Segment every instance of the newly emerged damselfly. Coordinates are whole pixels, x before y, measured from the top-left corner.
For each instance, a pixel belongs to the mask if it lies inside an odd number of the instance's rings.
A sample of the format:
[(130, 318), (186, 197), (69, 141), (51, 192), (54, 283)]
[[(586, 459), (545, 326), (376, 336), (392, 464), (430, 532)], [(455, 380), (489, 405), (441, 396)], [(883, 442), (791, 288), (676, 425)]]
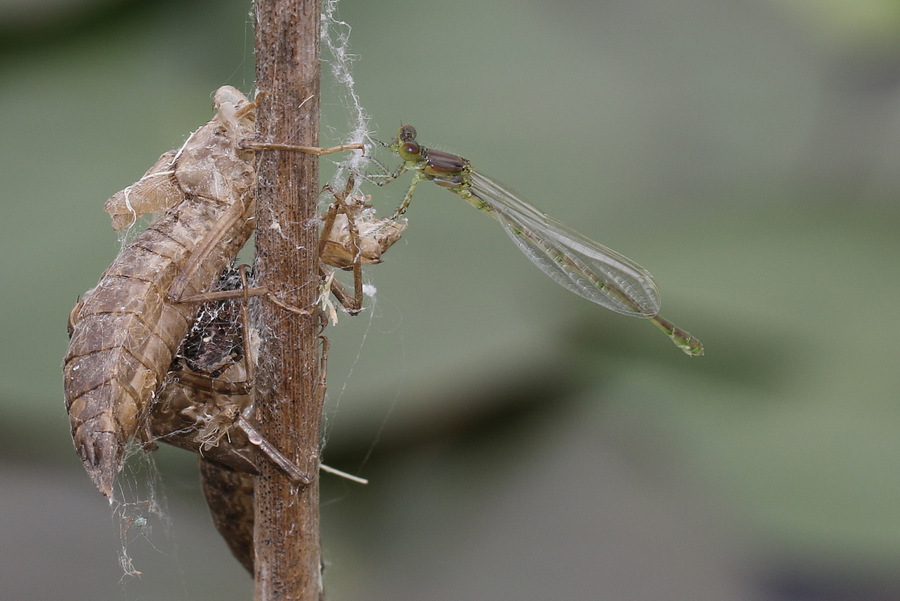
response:
[(413, 171), (412, 183), (394, 217), (399, 217), (407, 210), (417, 183), (427, 179), (449, 190), (470, 204), (499, 221), (515, 244), (534, 264), (555, 281), (567, 289), (610, 310), (626, 315), (645, 318), (665, 333), (682, 351), (691, 356), (703, 355), (703, 346), (698, 339), (660, 316), (660, 295), (651, 274), (641, 266), (617, 252), (587, 238), (570, 227), (539, 211), (503, 185), (473, 169), (469, 161), (463, 157), (421, 146), (417, 141), (415, 127), (403, 125), (388, 148), (404, 161), (398, 170), (388, 176), (384, 183), (391, 181), (406, 171)]

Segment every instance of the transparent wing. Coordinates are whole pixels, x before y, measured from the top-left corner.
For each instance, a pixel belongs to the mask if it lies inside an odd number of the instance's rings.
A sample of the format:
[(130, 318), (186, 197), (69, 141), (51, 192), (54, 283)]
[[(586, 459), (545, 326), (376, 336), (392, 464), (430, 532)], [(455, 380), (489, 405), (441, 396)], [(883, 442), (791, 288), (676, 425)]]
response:
[(589, 239), (568, 226), (542, 213), (500, 183), (472, 169), (470, 191), (483, 205), (472, 202), (476, 207), (494, 216), (502, 225), (515, 244), (534, 264), (555, 281), (570, 291), (608, 309), (625, 315), (641, 317), (654, 317), (660, 310), (660, 299), (658, 289), (649, 272), (636, 263), (617, 252)]

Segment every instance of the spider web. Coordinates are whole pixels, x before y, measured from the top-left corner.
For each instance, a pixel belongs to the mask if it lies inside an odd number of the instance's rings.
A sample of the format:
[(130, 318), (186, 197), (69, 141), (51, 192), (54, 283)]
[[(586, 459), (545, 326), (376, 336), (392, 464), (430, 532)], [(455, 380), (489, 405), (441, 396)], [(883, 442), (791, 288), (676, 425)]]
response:
[[(118, 559), (123, 572), (120, 584), (124, 585), (127, 578), (142, 575), (136, 567), (128, 548), (139, 542), (141, 547), (148, 546), (155, 552), (170, 556), (174, 556), (174, 540), (171, 533), (165, 493), (163, 489), (161, 476), (152, 456), (135, 443), (131, 443), (126, 447), (123, 468), (117, 477), (110, 503), (112, 514), (117, 525), (119, 538)], [(161, 529), (164, 535), (162, 540), (154, 534), (155, 526), (157, 532)], [(161, 547), (163, 540), (169, 549)]]
[[(349, 39), (352, 27), (337, 17), (338, 0), (324, 0), (322, 4), (320, 31), (321, 42), (327, 56), (323, 56), (323, 62), (328, 64), (340, 103), (347, 113), (347, 131), (341, 143), (362, 143), (367, 144), (371, 142), (369, 126), (370, 117), (362, 105), (355, 89), (352, 67), (358, 56), (349, 52)], [(353, 151), (344, 160), (336, 162), (336, 171), (330, 183), (336, 189), (342, 189), (349, 175), (353, 175), (355, 179), (354, 194), (359, 193), (359, 186), (371, 161), (368, 147), (366, 152)]]

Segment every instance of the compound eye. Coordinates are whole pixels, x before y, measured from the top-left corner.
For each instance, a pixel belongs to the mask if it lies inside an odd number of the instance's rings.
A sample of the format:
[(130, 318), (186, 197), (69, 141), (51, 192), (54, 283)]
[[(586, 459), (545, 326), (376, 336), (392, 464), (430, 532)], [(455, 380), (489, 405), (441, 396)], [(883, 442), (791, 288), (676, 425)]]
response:
[(419, 158), (420, 152), (420, 146), (414, 141), (401, 141), (398, 152), (403, 160), (415, 160)]

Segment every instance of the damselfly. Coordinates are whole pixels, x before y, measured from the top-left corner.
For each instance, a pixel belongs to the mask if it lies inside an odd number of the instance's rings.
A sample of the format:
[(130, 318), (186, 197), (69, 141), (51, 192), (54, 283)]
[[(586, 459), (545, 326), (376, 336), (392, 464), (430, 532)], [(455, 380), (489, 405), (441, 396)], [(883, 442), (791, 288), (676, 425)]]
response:
[(515, 244), (537, 267), (566, 289), (606, 308), (625, 315), (645, 318), (665, 333), (686, 354), (696, 356), (703, 355), (703, 346), (698, 339), (659, 316), (660, 298), (656, 284), (648, 271), (619, 253), (589, 239), (568, 226), (539, 211), (503, 185), (473, 169), (469, 161), (463, 157), (421, 146), (417, 141), (415, 128), (406, 124), (400, 128), (388, 148), (404, 161), (398, 170), (387, 177), (385, 184), (407, 171), (413, 171), (412, 183), (394, 217), (399, 217), (407, 210), (417, 184), (423, 180), (429, 180), (453, 192), (465, 201), (499, 221)]

